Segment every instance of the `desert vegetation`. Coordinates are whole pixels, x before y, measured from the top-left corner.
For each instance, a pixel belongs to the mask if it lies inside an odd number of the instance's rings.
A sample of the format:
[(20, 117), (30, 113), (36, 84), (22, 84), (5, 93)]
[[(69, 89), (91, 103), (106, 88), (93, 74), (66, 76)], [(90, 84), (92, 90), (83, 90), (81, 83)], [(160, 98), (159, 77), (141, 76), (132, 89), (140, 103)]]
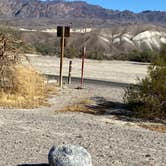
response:
[[(87, 43), (88, 41), (87, 49), (86, 58), (90, 59), (103, 60), (125, 60), (141, 62), (152, 62), (156, 55), (158, 54), (159, 50), (154, 48), (153, 49), (143, 48), (141, 49), (126, 47), (122, 45), (118, 46), (117, 47), (110, 43), (110, 46), (105, 45), (101, 39), (100, 40), (95, 37), (98, 33), (98, 30), (97, 32), (93, 32), (81, 35), (82, 34), (72, 34), (72, 36), (66, 40), (66, 42), (65, 57), (70, 58), (80, 58), (81, 56), (81, 51), (82, 45)], [(42, 32), (37, 31), (33, 32), (25, 31), (20, 31), (14, 28), (10, 28), (5, 26), (0, 26), (0, 32), (4, 33), (5, 34), (9, 34), (19, 40), (23, 41), (20, 47), (20, 51), (23, 53), (35, 53), (43, 55), (58, 56), (59, 56), (60, 52), (60, 39), (56, 37), (56, 34), (53, 34)], [(109, 34), (112, 31), (108, 31)]]
[(68, 106), (63, 108), (63, 109), (59, 111), (64, 112), (80, 112), (92, 114), (96, 114), (97, 113), (96, 110), (95, 110), (91, 107), (89, 106), (94, 103), (93, 102), (91, 99), (84, 99), (79, 102)]
[[(9, 37), (9, 39), (10, 39), (14, 39), (9, 42), (9, 40), (7, 44), (10, 46), (8, 48), (14, 47), (18, 49), (19, 47), (19, 53), (29, 53), (36, 52), (36, 50), (34, 46), (30, 43), (28, 42), (24, 42), (21, 38), (21, 32), (18, 30), (14, 28), (12, 28), (5, 26), (0, 26), (0, 33), (2, 34), (6, 34), (4, 35)], [(14, 40), (17, 42), (13, 43)]]
[(114, 55), (109, 59), (114, 60), (125, 60), (137, 62), (145, 62), (149, 63), (153, 62), (154, 59), (158, 56), (159, 52), (158, 50), (143, 49), (141, 50), (131, 50), (130, 52), (126, 53), (122, 53), (117, 56), (118, 55)]
[[(47, 104), (47, 90), (46, 79), (39, 73), (32, 68), (29, 61), (27, 57), (25, 57), (22, 53), (22, 41), (18, 40), (13, 36), (11, 34), (5, 35), (2, 32), (0, 35), (0, 106), (13, 108), (13, 107), (20, 108), (32, 108)], [(23, 65), (22, 62), (24, 61), (28, 61), (28, 65)]]
[(154, 59), (149, 68), (149, 72), (147, 77), (141, 80), (140, 81), (138, 85), (130, 86), (126, 91), (125, 98), (124, 98), (129, 108), (133, 111), (134, 115), (134, 116), (142, 118), (151, 119), (155, 119), (157, 118), (162, 119), (166, 119), (166, 85), (165, 87), (166, 81), (166, 46), (163, 46), (158, 56)]

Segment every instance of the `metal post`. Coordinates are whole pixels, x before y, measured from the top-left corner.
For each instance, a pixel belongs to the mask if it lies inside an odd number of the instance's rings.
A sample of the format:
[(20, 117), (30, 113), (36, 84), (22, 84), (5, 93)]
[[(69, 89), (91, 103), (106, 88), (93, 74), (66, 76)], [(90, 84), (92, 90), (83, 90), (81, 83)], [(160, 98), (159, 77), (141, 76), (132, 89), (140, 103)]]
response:
[(63, 65), (64, 51), (65, 37), (65, 27), (63, 26), (62, 30), (61, 45), (61, 53), (60, 62), (60, 66), (59, 81), (59, 85), (62, 89), (63, 81)]
[(69, 61), (69, 69), (68, 80), (68, 84), (71, 84), (71, 78), (72, 66), (72, 61)]
[(81, 88), (83, 88), (84, 78), (84, 67), (85, 59), (86, 47), (83, 47), (82, 52), (82, 65), (81, 78)]

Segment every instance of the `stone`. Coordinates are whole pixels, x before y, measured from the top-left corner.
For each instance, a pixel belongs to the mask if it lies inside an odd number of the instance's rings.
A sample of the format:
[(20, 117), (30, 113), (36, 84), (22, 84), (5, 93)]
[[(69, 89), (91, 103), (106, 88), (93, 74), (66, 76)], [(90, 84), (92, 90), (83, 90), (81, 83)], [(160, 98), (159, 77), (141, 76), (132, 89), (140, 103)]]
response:
[(53, 146), (50, 150), (48, 156), (49, 166), (92, 166), (92, 161), (90, 153), (84, 148), (80, 146), (76, 145), (62, 145), (60, 146), (56, 146), (58, 147)]

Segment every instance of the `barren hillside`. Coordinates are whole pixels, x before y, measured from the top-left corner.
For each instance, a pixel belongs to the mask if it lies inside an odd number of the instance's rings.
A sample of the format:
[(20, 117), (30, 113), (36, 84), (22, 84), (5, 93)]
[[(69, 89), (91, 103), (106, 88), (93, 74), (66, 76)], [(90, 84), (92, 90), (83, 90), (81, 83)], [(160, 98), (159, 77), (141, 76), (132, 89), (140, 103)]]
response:
[(113, 25), (132, 25), (141, 23), (145, 23), (159, 25), (166, 25), (166, 12), (156, 11), (144, 11), (140, 13), (135, 13), (131, 11), (125, 10), (127, 11), (122, 11), (107, 9), (103, 8), (99, 6), (89, 4), (83, 1), (76, 1), (70, 2), (72, 1), (58, 0), (47, 1), (35, 0), (0, 0), (0, 22), (8, 25), (30, 27), (45, 27), (57, 24), (71, 24), (77, 27), (89, 26), (91, 27), (95, 26), (96, 27), (109, 27)]

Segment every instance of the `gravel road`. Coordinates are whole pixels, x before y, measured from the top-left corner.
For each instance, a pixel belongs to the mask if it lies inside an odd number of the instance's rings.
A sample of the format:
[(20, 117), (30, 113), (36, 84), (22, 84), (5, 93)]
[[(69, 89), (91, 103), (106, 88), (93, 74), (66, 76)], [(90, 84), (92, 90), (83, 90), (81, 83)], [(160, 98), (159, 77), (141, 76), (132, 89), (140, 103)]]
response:
[[(90, 85), (83, 90), (79, 90), (66, 88), (58, 93), (56, 96), (52, 96), (50, 100), (52, 106), (48, 108), (43, 108), (28, 110), (15, 110), (17, 109), (8, 110), (0, 109), (0, 148), (1, 146), (0, 155), (0, 166), (14, 166), (28, 164), (27, 166), (40, 166), (40, 163), (47, 163), (47, 154), (50, 148), (53, 144), (57, 145), (62, 144), (78, 144), (86, 148), (91, 153), (94, 166), (166, 166), (166, 149), (165, 145), (166, 141), (166, 134), (158, 133), (139, 127), (136, 123), (123, 120), (116, 120), (114, 116), (110, 114), (104, 115), (92, 115), (81, 113), (62, 113), (57, 111), (65, 106), (82, 100), (83, 98), (92, 97), (97, 97), (104, 98), (105, 100), (117, 102), (122, 101), (123, 88), (103, 87), (93, 87)], [(110, 111), (117, 111), (116, 110), (110, 108)]]
[[(166, 134), (152, 131), (139, 127), (137, 122), (132, 122), (124, 118), (123, 120), (119, 120), (111, 113), (122, 111), (119, 107), (108, 107), (106, 108), (109, 113), (101, 115), (93, 115), (81, 113), (66, 113), (58, 112), (66, 106), (80, 101), (86, 98), (93, 97), (99, 102), (101, 101), (118, 103), (123, 101), (124, 89), (119, 87), (107, 86), (100, 85), (86, 84), (83, 90), (74, 89), (79, 85), (75, 84), (69, 88), (67, 87), (60, 91), (54, 96), (50, 96), (51, 107), (47, 107), (35, 109), (29, 109), (25, 110), (21, 109), (0, 109), (0, 166), (15, 166), (27, 164), (26, 166), (47, 166), (47, 155), (50, 148), (53, 144), (57, 145), (64, 144), (78, 144), (86, 148), (91, 153), (93, 161), (93, 166), (166, 166)], [(102, 62), (87, 60), (86, 63), (87, 67), (85, 73), (86, 78), (93, 78), (125, 83), (134, 83), (137, 76), (144, 77), (147, 71), (147, 64), (141, 64), (128, 62), (106, 61)], [(53, 62), (54, 57), (32, 57), (32, 64), (43, 73), (52, 74), (58, 73), (58, 58), (55, 64)], [(73, 76), (80, 76), (80, 60), (74, 60)], [(65, 70), (67, 76), (68, 62), (65, 59)]]

